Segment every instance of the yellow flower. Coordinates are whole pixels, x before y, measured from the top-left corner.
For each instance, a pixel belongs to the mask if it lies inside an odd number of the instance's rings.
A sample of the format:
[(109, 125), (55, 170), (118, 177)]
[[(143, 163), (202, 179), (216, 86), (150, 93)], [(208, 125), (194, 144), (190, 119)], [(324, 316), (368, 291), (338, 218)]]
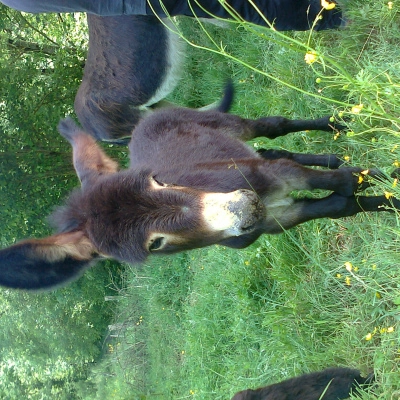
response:
[(377, 291), (375, 295), (377, 299), (381, 299), (382, 297), (380, 293), (378, 292)]
[(395, 188), (396, 187), (398, 183), (398, 179), (396, 178), (395, 177), (392, 184), (392, 188)]
[(360, 113), (363, 107), (363, 104), (360, 104), (352, 107), (352, 111), (355, 115), (356, 114)]
[(304, 58), (306, 63), (310, 65), (316, 61), (317, 59), (317, 54), (313, 51), (307, 51)]
[(321, 5), (324, 9), (329, 10), (333, 10), (331, 9), (335, 8), (336, 4), (325, 0), (321, 0)]
[(387, 332), (390, 333), (392, 333), (394, 331), (394, 327), (392, 326), (391, 326), (387, 328)]
[(361, 184), (364, 180), (364, 179), (362, 175), (359, 175), (358, 180), (358, 184)]
[(384, 194), (385, 198), (388, 199), (389, 199), (395, 195), (391, 192), (389, 192), (385, 191)]
[(351, 281), (350, 277), (347, 276), (345, 279), (345, 282), (347, 286), (350, 286), (351, 285)]
[(336, 276), (337, 278), (341, 278), (341, 274), (339, 273), (337, 273)]
[(346, 270), (350, 272), (352, 270), (352, 266), (351, 262), (345, 262), (345, 265), (344, 263)]
[(244, 263), (246, 266), (250, 265), (250, 262), (246, 260)]
[(365, 338), (366, 341), (368, 341), (372, 339), (372, 334), (370, 333), (368, 333)]
[(392, 165), (396, 167), (400, 167), (400, 162), (396, 160), (397, 161), (394, 161)]
[(344, 160), (348, 162), (350, 160), (350, 156), (346, 155), (344, 156)]
[(393, 7), (393, 3), (394, 2), (390, 1), (386, 4), (388, 5), (388, 9), (391, 10)]

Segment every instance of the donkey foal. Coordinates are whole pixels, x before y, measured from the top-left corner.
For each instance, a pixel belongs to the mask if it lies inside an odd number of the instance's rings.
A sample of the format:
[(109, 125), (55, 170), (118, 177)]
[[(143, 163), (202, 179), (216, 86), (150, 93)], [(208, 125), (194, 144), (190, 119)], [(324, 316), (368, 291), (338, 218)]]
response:
[[(377, 171), (354, 167), (337, 168), (341, 162), (333, 155), (310, 155), (268, 151), (260, 155), (242, 141), (261, 136), (273, 138), (291, 132), (308, 129), (332, 130), (328, 117), (315, 120), (291, 120), (281, 117), (273, 117), (250, 120), (216, 111), (199, 111), (181, 108), (159, 110), (141, 121), (133, 132), (130, 144), (130, 168), (119, 172), (117, 164), (106, 155), (93, 138), (77, 127), (70, 118), (59, 124), (60, 133), (72, 144), (74, 165), (82, 185), (52, 217), (58, 233), (45, 239), (27, 240), (0, 251), (0, 284), (10, 287), (33, 289), (54, 287), (77, 277), (92, 261), (105, 256), (132, 263), (142, 263), (149, 254), (166, 254), (216, 244), (237, 248), (248, 246), (264, 233), (275, 234), (309, 220), (328, 217), (335, 218), (350, 216), (363, 211), (382, 211), (400, 208), (400, 203), (396, 198), (390, 201), (383, 196), (356, 196), (355, 192), (366, 188), (366, 176), (382, 178)], [(292, 198), (291, 191), (323, 189), (333, 192), (325, 198)], [(318, 165), (332, 168), (324, 170), (308, 168), (304, 165)]]

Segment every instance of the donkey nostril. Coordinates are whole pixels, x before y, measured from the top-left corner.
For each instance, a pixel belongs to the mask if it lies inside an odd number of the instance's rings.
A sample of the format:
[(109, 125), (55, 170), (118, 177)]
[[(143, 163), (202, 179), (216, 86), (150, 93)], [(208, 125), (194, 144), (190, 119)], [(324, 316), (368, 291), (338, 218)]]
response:
[(249, 232), (254, 230), (255, 226), (255, 224), (253, 224), (246, 226), (242, 226), (241, 228), (242, 232)]

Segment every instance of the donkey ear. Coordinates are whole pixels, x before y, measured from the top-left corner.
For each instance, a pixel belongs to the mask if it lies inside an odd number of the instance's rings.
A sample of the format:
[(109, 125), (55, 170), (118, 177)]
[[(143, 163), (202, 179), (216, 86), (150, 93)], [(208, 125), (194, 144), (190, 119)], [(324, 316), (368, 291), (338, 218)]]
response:
[(0, 251), (0, 285), (11, 288), (26, 289), (34, 290), (41, 289), (50, 289), (64, 285), (68, 282), (78, 278), (89, 266), (91, 261), (97, 256), (94, 246), (82, 232), (78, 231), (76, 232), (59, 234), (42, 239), (34, 239), (23, 241)]
[(100, 175), (111, 174), (118, 172), (118, 164), (105, 154), (103, 150), (99, 146), (93, 137), (92, 137), (79, 128), (72, 119), (68, 117), (67, 119), (61, 120), (58, 126), (58, 129), (61, 135), (69, 141), (73, 148), (73, 160), (75, 169), (83, 187), (94, 183)]

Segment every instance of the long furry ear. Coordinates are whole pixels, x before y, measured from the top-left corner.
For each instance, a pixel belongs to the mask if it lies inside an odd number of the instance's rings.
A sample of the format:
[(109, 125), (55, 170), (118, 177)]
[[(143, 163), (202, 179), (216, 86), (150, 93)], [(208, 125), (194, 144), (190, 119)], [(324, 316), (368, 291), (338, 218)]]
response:
[(70, 281), (78, 278), (98, 255), (93, 245), (87, 237), (80, 231), (76, 231), (52, 236), (42, 239), (32, 239), (21, 242), (0, 251), (0, 285), (10, 288), (26, 289), (30, 290), (49, 289), (64, 285)]
[(81, 182), (83, 188), (91, 185), (102, 175), (106, 175), (116, 173), (118, 170), (118, 164), (105, 154), (96, 142), (94, 138), (90, 136), (80, 129), (71, 118), (66, 118), (59, 122), (58, 129), (61, 135), (69, 141), (73, 148), (73, 161), (76, 172)]

